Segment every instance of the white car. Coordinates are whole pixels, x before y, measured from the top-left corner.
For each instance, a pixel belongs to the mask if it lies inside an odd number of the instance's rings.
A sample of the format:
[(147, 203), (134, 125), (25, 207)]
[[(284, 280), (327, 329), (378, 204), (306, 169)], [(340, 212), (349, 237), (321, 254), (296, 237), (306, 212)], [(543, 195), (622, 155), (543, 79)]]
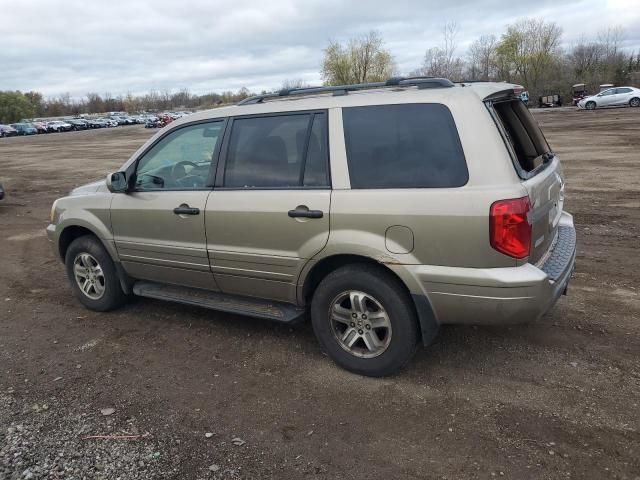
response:
[(64, 121), (51, 121), (46, 123), (46, 127), (48, 132), (59, 132), (68, 131), (72, 130), (73, 126), (69, 123)]
[(578, 107), (582, 109), (592, 110), (598, 108), (622, 106), (640, 107), (640, 89), (626, 86), (624, 87), (620, 87), (610, 88), (595, 95), (589, 96), (584, 98), (577, 103)]

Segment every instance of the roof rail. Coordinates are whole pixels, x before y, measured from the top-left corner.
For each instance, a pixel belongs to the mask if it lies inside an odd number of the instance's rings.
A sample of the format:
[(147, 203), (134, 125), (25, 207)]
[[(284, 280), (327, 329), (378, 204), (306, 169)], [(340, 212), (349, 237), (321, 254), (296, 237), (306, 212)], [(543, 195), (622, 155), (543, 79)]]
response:
[(247, 98), (239, 102), (237, 105), (245, 105), (261, 103), (265, 100), (296, 95), (303, 95), (324, 93), (328, 93), (332, 92), (334, 96), (345, 95), (352, 91), (389, 87), (397, 87), (416, 86), (420, 89), (427, 88), (449, 88), (455, 85), (451, 80), (443, 78), (429, 77), (420, 76), (418, 77), (394, 77), (382, 82), (372, 82), (347, 85), (312, 87), (307, 87), (287, 89), (283, 89), (277, 92), (253, 96)]

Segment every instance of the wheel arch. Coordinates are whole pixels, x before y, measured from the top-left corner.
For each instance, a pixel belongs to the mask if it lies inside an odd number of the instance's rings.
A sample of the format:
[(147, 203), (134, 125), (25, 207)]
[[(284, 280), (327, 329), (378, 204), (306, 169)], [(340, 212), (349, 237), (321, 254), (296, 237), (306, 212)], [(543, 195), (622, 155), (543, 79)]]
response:
[(65, 261), (66, 253), (71, 243), (76, 239), (82, 236), (87, 236), (87, 235), (95, 237), (103, 246), (112, 257), (114, 261), (110, 246), (106, 244), (94, 230), (86, 226), (77, 224), (70, 224), (72, 225), (65, 226), (58, 237), (57, 248), (60, 259), (64, 262)]
[(60, 259), (65, 262), (66, 253), (69, 247), (74, 240), (83, 236), (92, 236), (103, 246), (113, 261), (122, 289), (126, 294), (130, 294), (132, 290), (133, 280), (124, 270), (118, 259), (114, 254), (114, 247), (103, 239), (92, 229), (84, 225), (72, 224), (64, 227), (59, 236), (57, 246)]
[(346, 265), (361, 264), (374, 266), (387, 273), (397, 280), (403, 289), (411, 298), (419, 324), (420, 336), (423, 344), (427, 345), (431, 343), (439, 327), (435, 313), (428, 298), (424, 295), (412, 293), (409, 287), (403, 279), (396, 271), (385, 264), (371, 257), (355, 254), (334, 254), (321, 259), (312, 266), (301, 279), (298, 289), (298, 302), (303, 305), (309, 305), (314, 292), (322, 280), (332, 272)]

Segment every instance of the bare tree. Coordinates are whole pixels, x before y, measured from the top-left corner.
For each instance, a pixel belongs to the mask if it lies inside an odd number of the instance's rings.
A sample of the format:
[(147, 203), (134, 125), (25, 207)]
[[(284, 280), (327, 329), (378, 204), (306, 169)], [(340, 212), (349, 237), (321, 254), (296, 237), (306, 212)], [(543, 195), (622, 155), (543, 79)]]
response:
[(299, 88), (307, 88), (310, 86), (308, 83), (301, 79), (285, 79), (282, 84), (280, 90), (289, 90)]
[(460, 58), (456, 56), (458, 28), (456, 22), (447, 22), (443, 28), (443, 41), (442, 45), (429, 48), (425, 53), (423, 67), (411, 73), (413, 74), (449, 78), (457, 80), (462, 80), (464, 68), (464, 61)]
[(395, 67), (393, 58), (389, 52), (383, 48), (383, 39), (378, 31), (372, 31), (361, 37), (353, 38), (345, 45), (332, 41), (325, 50), (321, 74), (326, 85), (334, 85), (382, 81), (392, 76)]
[(595, 39), (587, 40), (583, 37), (569, 50), (565, 60), (567, 70), (572, 80), (576, 82), (587, 83), (594, 92), (601, 83), (611, 83), (622, 84), (629, 81), (631, 72), (636, 68), (631, 52), (631, 60), (629, 54), (624, 52), (621, 46), (624, 36), (624, 32), (621, 27), (615, 26), (599, 32)]
[(487, 81), (496, 77), (496, 51), (497, 41), (495, 35), (483, 35), (472, 43), (468, 52), (468, 66), (467, 68), (469, 80), (480, 80)]

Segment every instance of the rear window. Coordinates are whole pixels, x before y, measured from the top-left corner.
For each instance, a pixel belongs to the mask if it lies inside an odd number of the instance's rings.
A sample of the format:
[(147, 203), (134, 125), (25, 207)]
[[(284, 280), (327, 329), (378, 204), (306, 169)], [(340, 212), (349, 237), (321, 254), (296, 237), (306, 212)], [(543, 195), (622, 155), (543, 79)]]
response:
[(463, 151), (453, 118), (448, 108), (441, 104), (401, 104), (397, 105), (354, 107), (342, 109), (347, 156), (351, 185), (355, 189), (380, 188), (438, 188), (464, 186), (468, 180), (468, 171)]
[(519, 100), (506, 101), (494, 103), (493, 107), (497, 118), (503, 129), (504, 135), (512, 150), (520, 170), (526, 173), (531, 172), (544, 163), (545, 155), (551, 151), (544, 136), (537, 123), (525, 105)]

